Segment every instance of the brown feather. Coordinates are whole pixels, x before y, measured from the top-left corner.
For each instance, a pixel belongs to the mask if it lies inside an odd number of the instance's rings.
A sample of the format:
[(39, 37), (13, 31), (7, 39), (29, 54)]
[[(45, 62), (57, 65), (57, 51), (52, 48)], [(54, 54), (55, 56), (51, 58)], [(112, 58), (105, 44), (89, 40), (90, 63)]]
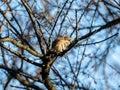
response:
[(53, 42), (52, 47), (56, 52), (61, 52), (66, 49), (68, 45), (72, 42), (72, 39), (69, 37), (59, 37)]

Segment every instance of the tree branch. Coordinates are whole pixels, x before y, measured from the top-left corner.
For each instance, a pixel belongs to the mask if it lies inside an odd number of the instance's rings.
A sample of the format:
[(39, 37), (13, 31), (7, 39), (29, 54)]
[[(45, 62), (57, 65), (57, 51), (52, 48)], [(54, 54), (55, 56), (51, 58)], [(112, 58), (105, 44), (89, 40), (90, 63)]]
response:
[(75, 47), (87, 45), (91, 45), (100, 43), (105, 41), (113, 37), (118, 35), (120, 33), (117, 33), (109, 37), (99, 41), (91, 43), (85, 44), (77, 43), (79, 44), (75, 45)]
[(26, 1), (27, 0), (21, 0), (30, 18), (30, 19), (32, 22), (35, 32), (37, 38), (39, 43), (40, 48), (43, 54), (45, 54), (43, 46), (41, 42), (41, 37), (39, 35), (38, 30), (39, 30), (36, 25), (35, 22), (35, 18), (29, 5)]
[(13, 29), (15, 32), (14, 34), (20, 39), (24, 41), (32, 50), (36, 50), (27, 42), (27, 40), (22, 37), (22, 36), (14, 26), (12, 23), (7, 17), (1, 9), (0, 10), (1, 15), (2, 14), (5, 19)]
[(2, 38), (1, 37), (0, 42), (10, 42), (20, 48), (22, 48), (27, 51), (33, 55), (39, 57), (41, 57), (44, 56), (36, 51), (32, 51), (34, 50), (30, 49), (30, 47), (24, 45), (18, 42), (11, 38)]
[(116, 25), (120, 23), (120, 18), (118, 18), (114, 20), (109, 22), (102, 26), (98, 29), (91, 32), (79, 38), (74, 40), (68, 47), (69, 48), (65, 50), (61, 53), (58, 55), (62, 56), (68, 51), (76, 45), (79, 41), (87, 38), (97, 33), (106, 28), (108, 28), (112, 26)]
[(0, 46), (12, 53), (20, 58), (21, 58), (27, 62), (28, 62), (36, 66), (40, 66), (39, 67), (41, 66), (42, 68), (41, 64), (39, 64), (35, 62), (34, 61), (29, 59), (23, 55), (22, 55), (11, 49), (6, 46), (5, 46), (1, 44), (0, 45)]
[[(25, 80), (20, 76), (18, 76), (20, 75), (22, 75), (26, 77), (34, 80), (37, 80), (35, 79), (30, 75), (24, 73), (20, 71), (11, 69), (6, 67), (1, 64), (0, 63), (0, 68), (1, 68), (5, 70), (13, 76), (15, 77), (13, 78), (15, 78), (21, 82), (21, 84), (22, 84), (26, 86), (31, 87), (37, 90), (44, 90), (39, 87), (35, 85), (27, 80)], [(38, 79), (37, 81), (39, 81)], [(18, 74), (20, 74), (18, 75), (17, 74)]]

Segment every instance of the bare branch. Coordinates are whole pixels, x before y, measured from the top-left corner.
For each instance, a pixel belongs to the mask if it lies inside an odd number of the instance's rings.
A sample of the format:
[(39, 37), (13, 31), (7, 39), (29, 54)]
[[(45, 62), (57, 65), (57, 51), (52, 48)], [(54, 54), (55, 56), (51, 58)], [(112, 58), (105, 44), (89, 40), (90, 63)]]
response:
[(31, 60), (24, 56), (9, 48), (8, 47), (1, 44), (0, 45), (0, 46), (14, 54), (19, 57), (28, 62), (37, 66), (41, 66), (42, 65), (35, 62), (32, 60)]
[(59, 54), (61, 56), (62, 54), (62, 56), (73, 47), (81, 40), (85, 39), (97, 33), (106, 28), (108, 28), (112, 26), (116, 25), (120, 23), (120, 18), (118, 18), (114, 20), (109, 22), (106, 24), (102, 26), (98, 29), (91, 32), (81, 37), (76, 40), (76, 39), (70, 44), (68, 49), (63, 51), (63, 52)]
[(103, 40), (91, 43), (83, 44), (79, 44), (79, 42), (76, 46), (75, 44), (75, 47), (87, 45), (92, 45), (100, 43), (108, 40), (109, 39), (110, 39), (118, 35), (120, 33), (117, 33), (113, 35), (107, 38), (106, 38)]
[(34, 17), (31, 9), (29, 5), (26, 1), (27, 0), (21, 0), (27, 11), (32, 22), (35, 32), (36, 35), (39, 43), (40, 48), (43, 54), (45, 54), (44, 49), (44, 48), (41, 42), (42, 42), (41, 37), (39, 35), (38, 30), (39, 30), (36, 25), (35, 23), (36, 21), (35, 22), (35, 17)]
[(0, 42), (10, 42), (20, 48), (22, 48), (32, 54), (38, 57), (41, 57), (44, 56), (36, 51), (32, 51), (34, 50), (30, 49), (30, 47), (24, 45), (18, 42), (11, 38), (2, 38), (1, 37)]

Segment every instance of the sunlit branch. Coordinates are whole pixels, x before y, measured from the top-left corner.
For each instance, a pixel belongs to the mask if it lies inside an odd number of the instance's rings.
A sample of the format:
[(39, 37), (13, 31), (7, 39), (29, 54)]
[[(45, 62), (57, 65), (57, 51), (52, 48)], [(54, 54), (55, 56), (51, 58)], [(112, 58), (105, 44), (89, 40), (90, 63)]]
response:
[(35, 56), (40, 57), (44, 56), (36, 51), (32, 51), (34, 50), (30, 49), (30, 47), (24, 45), (18, 42), (11, 38), (2, 38), (1, 37), (0, 42), (10, 42), (20, 48), (22, 48)]

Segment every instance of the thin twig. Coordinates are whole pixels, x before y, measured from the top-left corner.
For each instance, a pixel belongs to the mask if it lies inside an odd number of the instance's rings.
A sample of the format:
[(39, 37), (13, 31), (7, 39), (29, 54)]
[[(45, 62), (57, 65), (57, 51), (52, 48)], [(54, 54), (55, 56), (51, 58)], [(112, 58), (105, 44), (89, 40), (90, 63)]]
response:
[(36, 66), (42, 67), (42, 65), (38, 63), (34, 62), (34, 61), (29, 59), (23, 55), (20, 54), (13, 50), (2, 44), (0, 44), (0, 46), (12, 53), (20, 58), (21, 58), (26, 61)]
[(92, 45), (100, 43), (105, 41), (113, 37), (118, 35), (120, 33), (117, 33), (107, 38), (93, 43), (83, 44), (79, 44), (75, 45), (75, 47), (87, 45)]

